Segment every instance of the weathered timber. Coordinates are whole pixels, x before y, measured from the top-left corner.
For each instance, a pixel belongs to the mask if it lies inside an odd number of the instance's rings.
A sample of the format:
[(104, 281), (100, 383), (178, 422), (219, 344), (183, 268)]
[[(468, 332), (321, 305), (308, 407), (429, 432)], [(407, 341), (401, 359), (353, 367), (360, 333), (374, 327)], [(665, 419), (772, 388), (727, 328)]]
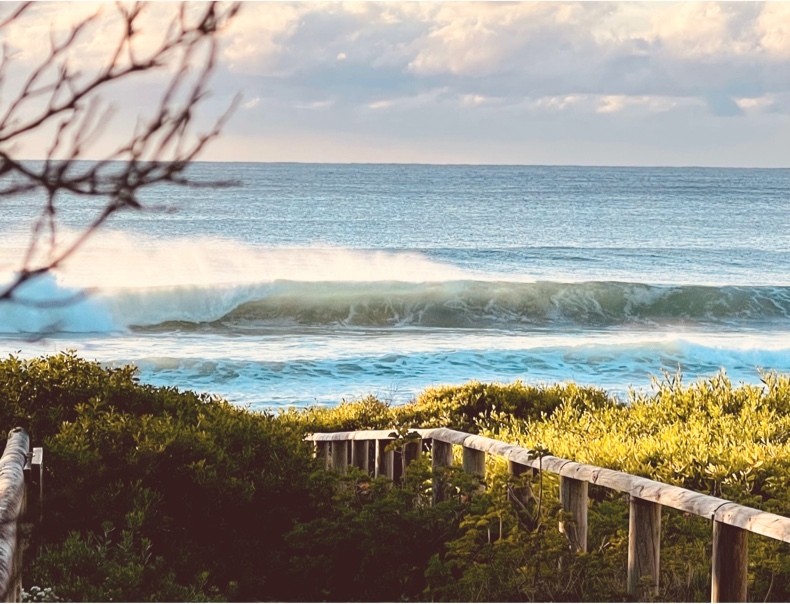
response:
[(713, 521), (713, 546), (712, 569), (711, 602), (746, 602), (747, 594), (748, 564), (748, 532), (744, 529)]
[[(714, 550), (712, 574), (712, 601), (745, 601), (748, 546), (748, 531), (790, 544), (790, 519), (689, 490), (617, 471), (579, 463), (549, 455), (538, 457), (533, 451), (484, 437), (443, 428), (411, 430), (432, 443), (434, 469), (452, 464), (452, 445), (461, 445), (463, 449), (463, 465), (466, 472), (485, 476), (485, 454), (497, 455), (507, 460), (509, 470), (515, 477), (531, 469), (559, 474), (562, 506), (576, 521), (563, 527), (574, 549), (586, 549), (586, 535), (587, 485), (593, 484), (625, 493), (630, 497), (628, 568), (627, 590), (634, 598), (651, 599), (658, 593), (660, 548), (661, 505), (714, 520)], [(400, 476), (404, 462), (408, 463), (420, 451), (386, 452), (385, 447), (397, 436), (391, 431), (360, 431), (328, 434), (313, 434), (306, 439), (316, 442), (320, 452), (322, 443), (334, 447), (339, 443), (375, 440), (376, 444), (372, 451), (376, 475), (386, 475), (395, 480)], [(434, 504), (446, 497), (446, 486), (434, 477)]]
[(790, 519), (771, 513), (728, 502), (727, 506), (723, 505), (716, 511), (714, 519), (725, 524), (748, 530), (753, 533), (788, 543), (790, 543)]
[(464, 472), (478, 476), (482, 478), (485, 476), (485, 465), (486, 455), (484, 452), (464, 446), (462, 460)]
[(368, 465), (368, 458), (369, 456), (368, 451), (370, 440), (356, 440), (351, 442), (351, 450), (352, 454), (351, 465), (367, 472), (369, 468)]
[(316, 455), (317, 459), (323, 460), (325, 470), (330, 468), (330, 450), (331, 444), (326, 441), (315, 441), (316, 449)]
[(389, 478), (390, 480), (394, 480), (394, 451), (390, 450), (387, 450), (389, 444), (392, 442), (391, 439), (380, 439), (376, 441), (376, 454), (377, 458), (375, 470), (376, 470), (375, 476), (383, 476)]
[[(38, 487), (38, 503), (37, 501), (39, 519), (39, 523), (43, 523), (44, 511), (44, 461), (43, 448), (34, 446), (32, 462), (34, 470), (32, 485)], [(35, 471), (36, 467), (39, 470)]]
[[(531, 489), (527, 486), (514, 485), (509, 487), (508, 495), (509, 499), (524, 509), (531, 495)], [(509, 459), (507, 463), (508, 465), (508, 473), (516, 479), (530, 477), (534, 475), (534, 469), (530, 466), (519, 463)]]
[(395, 482), (400, 482), (404, 475), (403, 451), (396, 449), (393, 453), (393, 467), (392, 480)]
[[(739, 505), (719, 498), (617, 471), (576, 462), (548, 455), (539, 458), (530, 450), (485, 437), (444, 428), (410, 430), (419, 434), (422, 438), (455, 445), (502, 457), (511, 463), (518, 464), (619, 491), (641, 500), (658, 504), (741, 528), (751, 532), (790, 544), (790, 518), (784, 517)], [(315, 442), (376, 439), (392, 439), (396, 435), (390, 430), (343, 432), (327, 434), (312, 434), (306, 438)], [(379, 460), (383, 466), (387, 462)]]
[(346, 441), (333, 441), (331, 444), (331, 461), (332, 469), (338, 473), (343, 474), (346, 472), (348, 463), (348, 447), (349, 443)]
[(369, 440), (368, 451), (368, 474), (375, 477), (376, 469), (378, 452), (377, 451), (377, 444), (375, 440)]
[(395, 438), (395, 433), (391, 430), (367, 430), (363, 431), (354, 431), (327, 433), (315, 433), (306, 437), (306, 440), (313, 441), (338, 441), (361, 440), (368, 440), (391, 439)]
[(424, 429), (413, 430), (420, 433), (423, 438), (433, 438), (449, 444), (459, 445), (463, 445), (465, 440), (473, 435), (445, 428)]
[(525, 475), (530, 476), (534, 476), (535, 470), (531, 466), (519, 463), (515, 461), (509, 459), (507, 463), (508, 471), (509, 474), (516, 478), (518, 478)]
[(564, 511), (570, 514), (572, 519), (571, 523), (559, 522), (559, 531), (567, 536), (572, 550), (586, 552), (587, 548), (588, 522), (588, 482), (561, 476), (560, 481), (560, 501)]
[(661, 505), (632, 496), (630, 500), (627, 587), (628, 594), (637, 599), (649, 599), (653, 596), (658, 595), (659, 583), (660, 549)]
[(446, 499), (448, 486), (446, 478), (442, 474), (441, 469), (453, 465), (453, 453), (451, 444), (434, 439), (432, 442), (432, 467), (434, 471), (434, 475), (432, 483), (432, 501), (434, 505)]
[(422, 450), (422, 439), (405, 443), (403, 447), (403, 469), (406, 470), (411, 462), (416, 460), (420, 457)]
[(4, 452), (0, 458), (0, 598), (4, 601), (19, 601), (21, 594), (21, 551), (17, 526), (24, 509), (26, 492), (24, 478), (24, 470), (29, 449), (29, 438), (25, 431), (20, 428), (16, 428), (10, 431)]

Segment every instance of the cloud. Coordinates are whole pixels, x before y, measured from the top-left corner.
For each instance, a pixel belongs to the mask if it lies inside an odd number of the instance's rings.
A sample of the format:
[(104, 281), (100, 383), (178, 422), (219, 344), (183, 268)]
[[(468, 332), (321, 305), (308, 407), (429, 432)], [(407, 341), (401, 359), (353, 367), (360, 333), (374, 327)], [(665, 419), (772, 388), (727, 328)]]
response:
[[(526, 97), (596, 94), (612, 96), (689, 96), (705, 100), (713, 112), (723, 113), (725, 98), (753, 97), (785, 91), (790, 85), (790, 5), (782, 3), (651, 3), (517, 2), (513, 3), (461, 2), (411, 3), (262, 2), (244, 4), (242, 12), (222, 37), (223, 67), (238, 78), (274, 78), (282, 82), (295, 102), (310, 103), (333, 93), (339, 101), (365, 106), (387, 97), (413, 96), (444, 86), (468, 100), (478, 96), (514, 103)], [(106, 53), (118, 36), (112, 4), (78, 3), (35, 3), (30, 18), (8, 32), (7, 40), (25, 62), (45, 54), (47, 46), (28, 42), (64, 35), (75, 22), (98, 10), (101, 14), (93, 31), (74, 48), (79, 61), (87, 65)], [(171, 5), (154, 3), (145, 7), (140, 41), (141, 48), (152, 48), (175, 9)], [(201, 5), (189, 4), (191, 11), (198, 11)]]
[(245, 5), (243, 16), (228, 33), (225, 54), (233, 73), (280, 79), (298, 101), (313, 102), (330, 90), (340, 104), (349, 103), (365, 107), (383, 103), (383, 98), (407, 97), (444, 87), (464, 98), (466, 106), (484, 106), (471, 100), (480, 96), (506, 104), (520, 103), (524, 98), (594, 94), (616, 97), (695, 97), (717, 115), (737, 115), (738, 104), (725, 100), (782, 91), (790, 86), (790, 24), (790, 8), (783, 4), (697, 3), (585, 3), (579, 2), (519, 3), (362, 3), (269, 3)]
[(243, 109), (252, 109), (258, 106), (260, 102), (260, 97), (256, 97), (244, 103), (242, 106)]
[[(322, 139), (324, 149), (333, 135), (369, 150), (376, 142), (401, 149), (425, 148), (430, 139), (433, 157), (465, 149), (463, 137), (476, 137), (507, 146), (538, 137), (546, 149), (552, 136), (605, 141), (604, 149), (633, 137), (632, 151), (655, 139), (667, 148), (688, 139), (691, 123), (698, 124), (697, 139), (725, 124), (743, 138), (754, 123), (756, 133), (779, 135), (790, 112), (790, 3), (496, 2), (263, 2), (243, 4), (241, 13), (221, 38), (221, 61), (214, 82), (214, 98), (219, 103), (240, 89), (247, 100), (230, 126), (242, 138), (278, 132), (293, 150), (299, 141)], [(44, 39), (51, 27), (62, 34), (73, 20), (97, 8), (97, 4), (36, 4), (31, 22), (8, 37), (25, 62), (43, 51), (27, 41)], [(103, 53), (114, 35), (108, 25), (79, 46), (80, 60), (89, 61)], [(173, 8), (166, 4), (146, 5), (148, 40), (154, 40)], [(440, 137), (452, 142), (445, 148), (435, 141)], [(103, 13), (115, 10), (112, 5), (101, 5)], [(727, 147), (718, 142), (717, 153)]]
[[(69, 37), (76, 26), (83, 25), (79, 34), (63, 56), (73, 67), (83, 70), (103, 67), (116, 48), (126, 30), (123, 11), (128, 10), (128, 6), (106, 2), (34, 2), (23, 15), (3, 30), (3, 40), (9, 47), (14, 59), (29, 67), (38, 64), (47, 57), (53, 44), (61, 43)], [(171, 25), (178, 23), (180, 16), (180, 6), (174, 3), (144, 3), (135, 23), (135, 34), (132, 41), (133, 54), (140, 61), (154, 53), (162, 44)], [(186, 3), (185, 17), (188, 24), (196, 22), (206, 9), (205, 3)], [(127, 59), (128, 54), (125, 48), (120, 57), (121, 62)]]
[(448, 88), (438, 88), (414, 95), (385, 99), (381, 99), (368, 104), (368, 108), (373, 110), (388, 109), (402, 109), (406, 108), (411, 109), (429, 105), (434, 105), (438, 102), (445, 102), (449, 100), (447, 96)]
[(755, 24), (757, 32), (760, 38), (760, 46), (771, 55), (785, 59), (790, 57), (790, 6), (786, 3), (766, 3), (760, 13)]

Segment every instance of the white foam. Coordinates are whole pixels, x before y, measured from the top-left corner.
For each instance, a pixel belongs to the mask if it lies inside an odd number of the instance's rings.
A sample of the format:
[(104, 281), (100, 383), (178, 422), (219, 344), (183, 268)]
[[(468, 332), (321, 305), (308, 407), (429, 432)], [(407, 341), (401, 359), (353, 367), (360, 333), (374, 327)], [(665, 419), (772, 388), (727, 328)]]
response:
[(453, 280), (470, 278), (470, 274), (449, 264), (433, 261), (418, 253), (410, 252), (401, 253), (333, 248), (267, 248), (245, 245), (227, 239), (202, 237), (198, 240), (181, 238), (161, 240), (120, 232), (109, 231), (96, 234), (60, 271), (66, 284), (79, 287), (130, 288), (199, 285), (265, 283), (284, 279), (296, 281), (393, 281), (416, 282)]
[[(220, 318), (240, 304), (266, 295), (272, 283), (278, 280), (367, 282), (396, 281), (410, 282), (439, 281), (469, 277), (467, 273), (450, 265), (432, 261), (417, 253), (399, 253), (329, 248), (260, 248), (218, 238), (160, 240), (116, 231), (99, 232), (50, 275), (28, 284), (18, 292), (20, 297), (39, 302), (64, 301), (87, 289), (93, 291), (89, 300), (43, 308), (20, 304), (5, 304), (0, 310), (0, 333), (114, 331), (136, 325), (152, 325), (167, 321), (212, 321)], [(0, 269), (0, 284), (11, 282), (13, 268), (19, 268), (26, 240), (10, 238), (0, 246), (0, 258), (5, 259)], [(60, 231), (60, 246), (67, 245), (77, 233)]]
[(98, 300), (83, 296), (80, 289), (62, 285), (56, 275), (45, 274), (23, 284), (16, 293), (15, 301), (2, 303), (0, 307), (0, 333), (34, 333), (39, 334), (56, 332), (67, 333), (106, 332), (115, 331), (120, 328), (109, 309)]

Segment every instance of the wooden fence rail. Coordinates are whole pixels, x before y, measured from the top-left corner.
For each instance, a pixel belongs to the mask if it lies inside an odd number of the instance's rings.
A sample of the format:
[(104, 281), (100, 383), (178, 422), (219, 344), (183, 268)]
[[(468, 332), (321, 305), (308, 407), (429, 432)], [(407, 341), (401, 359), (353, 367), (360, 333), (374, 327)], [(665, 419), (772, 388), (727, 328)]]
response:
[(42, 512), (43, 483), (42, 479), (43, 459), (43, 452), (41, 448), (35, 448), (31, 453), (28, 434), (21, 428), (15, 428), (9, 432), (5, 448), (0, 460), (0, 601), (9, 602), (21, 601), (22, 584), (21, 579), (23, 544), (22, 524), (27, 505), (29, 485), (33, 484), (37, 487), (32, 494), (37, 505), (39, 517)]
[[(386, 451), (387, 444), (394, 440), (393, 432), (388, 430), (324, 433), (311, 435), (306, 439), (315, 442), (319, 455), (324, 457), (326, 466), (345, 473), (349, 460), (356, 467), (369, 470), (369, 454), (374, 454), (373, 475), (396, 479), (400, 470), (420, 453), (422, 440), (431, 442), (433, 468), (452, 465), (452, 445), (463, 446), (463, 467), (466, 472), (482, 475), (485, 471), (485, 455), (490, 454), (505, 458), (511, 473), (517, 476), (530, 469), (558, 474), (560, 478), (560, 497), (563, 508), (573, 519), (573, 524), (562, 528), (574, 550), (587, 551), (587, 486), (592, 484), (629, 494), (630, 501), (627, 590), (632, 597), (648, 599), (657, 594), (659, 585), (661, 507), (665, 506), (712, 520), (713, 548), (711, 602), (746, 602), (749, 532), (790, 544), (790, 518), (762, 511), (719, 498), (621, 472), (551, 456), (536, 458), (535, 453), (524, 448), (485, 437), (443, 428), (412, 430), (420, 436), (421, 442), (410, 442), (401, 454), (401, 464), (395, 464), (394, 451)], [(444, 500), (446, 487), (437, 477), (433, 485), (433, 503)]]

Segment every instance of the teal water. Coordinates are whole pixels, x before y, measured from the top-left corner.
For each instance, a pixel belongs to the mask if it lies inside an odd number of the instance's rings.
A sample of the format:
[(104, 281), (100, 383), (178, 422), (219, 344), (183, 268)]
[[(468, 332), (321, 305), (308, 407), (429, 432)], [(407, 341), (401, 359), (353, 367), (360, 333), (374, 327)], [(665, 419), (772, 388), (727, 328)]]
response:
[[(7, 305), (0, 307), (0, 351), (31, 355), (71, 348), (108, 364), (137, 363), (143, 382), (216, 392), (234, 402), (256, 406), (332, 404), (370, 392), (401, 403), (428, 385), (480, 380), (547, 382), (574, 380), (624, 394), (630, 387), (648, 389), (651, 377), (680, 370), (690, 380), (725, 370), (734, 381), (760, 382), (760, 370), (790, 371), (790, 253), (790, 170), (381, 165), (226, 164), (195, 163), (191, 177), (204, 181), (233, 180), (233, 186), (151, 190), (145, 201), (155, 210), (117, 215), (103, 232), (62, 271), (27, 287), (27, 299), (54, 300), (89, 286), (93, 294), (79, 303), (63, 306)], [(2, 201), (0, 270), (13, 271), (26, 241), (37, 198), (31, 195)], [(66, 239), (85, 225), (97, 208), (80, 199), (64, 199), (61, 215)]]

